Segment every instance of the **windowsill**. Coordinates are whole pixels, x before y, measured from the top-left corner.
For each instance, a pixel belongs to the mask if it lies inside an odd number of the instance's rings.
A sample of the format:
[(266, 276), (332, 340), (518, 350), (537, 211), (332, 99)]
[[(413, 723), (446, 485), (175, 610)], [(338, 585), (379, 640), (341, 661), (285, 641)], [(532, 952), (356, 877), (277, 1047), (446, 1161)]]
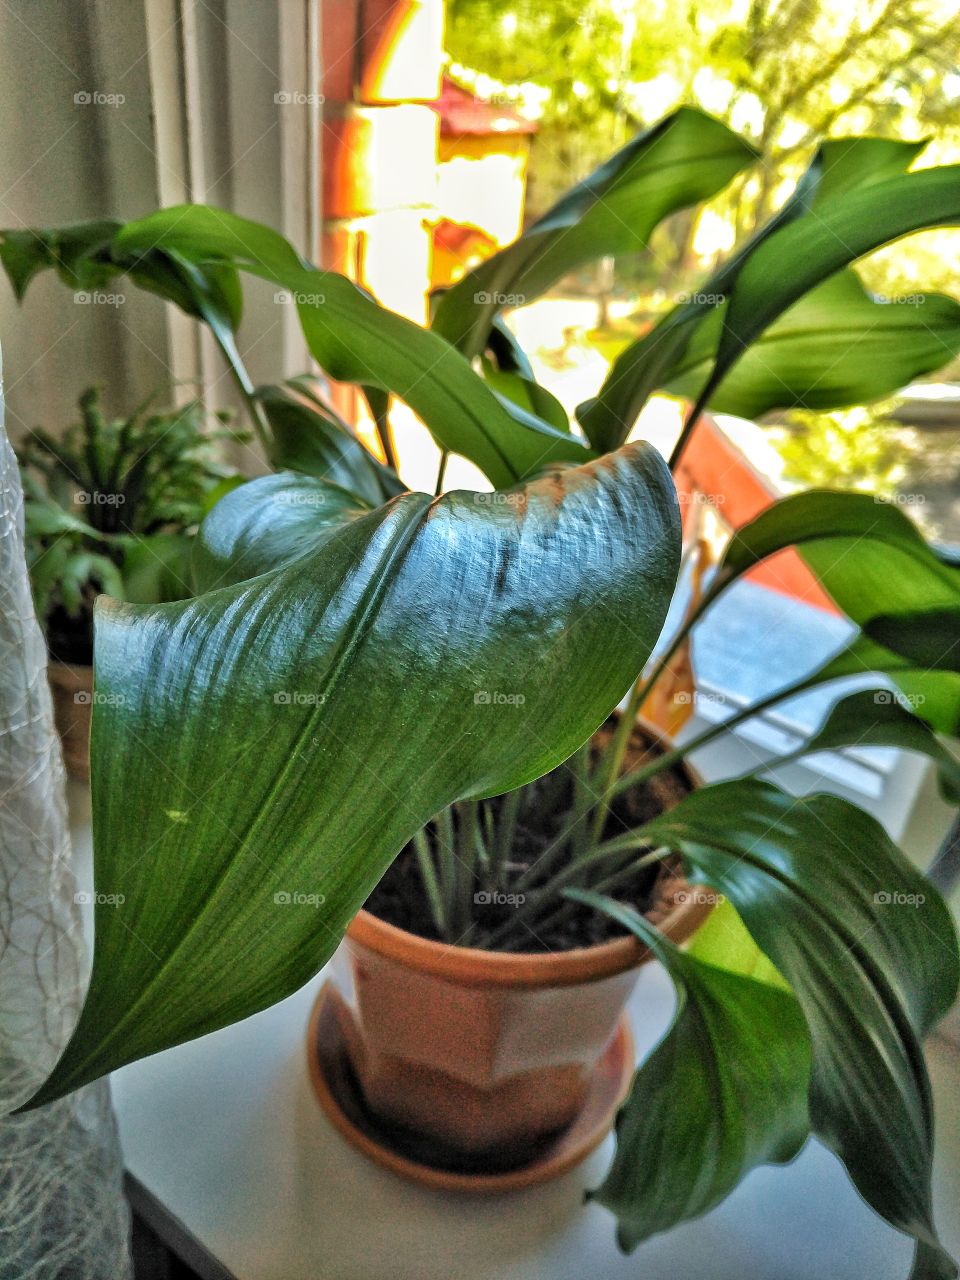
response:
[[(902, 1280), (909, 1270), (910, 1242), (880, 1222), (860, 1200), (835, 1158), (813, 1140), (789, 1167), (758, 1169), (719, 1207), (700, 1220), (653, 1239), (628, 1258), (616, 1250), (612, 1217), (596, 1204), (583, 1204), (583, 1192), (599, 1183), (613, 1153), (610, 1136), (581, 1166), (551, 1184), (514, 1195), (486, 1198), (433, 1193), (379, 1169), (347, 1145), (329, 1124), (311, 1092), (306, 1071), (305, 1038), (308, 1014), (322, 975), (292, 997), (251, 1019), (116, 1071), (111, 1081), (127, 1167), (238, 1280), (406, 1280), (545, 1280), (588, 1275), (601, 1280), (633, 1280), (637, 1276), (683, 1275), (684, 1280), (770, 1280), (770, 1276), (840, 1280)], [(954, 1104), (960, 1088), (960, 1049), (935, 1035), (926, 1046), (938, 1114), (934, 1191), (946, 1246), (960, 1251), (960, 1114)], [(674, 1003), (670, 982), (659, 965), (645, 965), (628, 1009), (639, 1058), (651, 1050), (670, 1022)], [(89, 806), (85, 788), (70, 784), (74, 839), (81, 885), (89, 881)]]

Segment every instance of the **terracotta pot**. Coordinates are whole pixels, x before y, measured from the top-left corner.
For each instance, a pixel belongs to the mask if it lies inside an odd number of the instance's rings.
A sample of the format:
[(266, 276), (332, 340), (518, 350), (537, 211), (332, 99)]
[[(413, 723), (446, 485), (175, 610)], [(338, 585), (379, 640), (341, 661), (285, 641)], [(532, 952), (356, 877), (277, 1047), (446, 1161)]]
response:
[[(500, 953), (452, 946), (416, 937), (362, 910), (350, 927), (332, 968), (338, 1024), (344, 1044), (368, 1108), (388, 1123), (425, 1134), (453, 1152), (478, 1154), (528, 1150), (571, 1123), (584, 1105), (593, 1072), (615, 1032), (623, 1007), (650, 952), (631, 937), (583, 949), (541, 954)], [(663, 931), (678, 942), (690, 936), (711, 909), (698, 896), (675, 909), (661, 925)]]
[[(506, 1153), (522, 1155), (571, 1124), (583, 1107), (594, 1071), (615, 1034), (625, 1004), (650, 953), (636, 939), (625, 937), (583, 949), (533, 954), (493, 952), (429, 941), (361, 911), (351, 925), (330, 970), (337, 1021), (346, 1052), (367, 1108), (382, 1122), (436, 1141), (441, 1152), (489, 1157), (502, 1165)], [(664, 933), (679, 942), (689, 937), (712, 909), (704, 895), (687, 895), (657, 922)], [(690, 786), (700, 780), (687, 770)]]
[(52, 693), (55, 724), (61, 740), (64, 761), (68, 774), (87, 783), (90, 777), (89, 754), (89, 742), (93, 692), (93, 668), (89, 666), (72, 666), (51, 659), (48, 664), (48, 678)]

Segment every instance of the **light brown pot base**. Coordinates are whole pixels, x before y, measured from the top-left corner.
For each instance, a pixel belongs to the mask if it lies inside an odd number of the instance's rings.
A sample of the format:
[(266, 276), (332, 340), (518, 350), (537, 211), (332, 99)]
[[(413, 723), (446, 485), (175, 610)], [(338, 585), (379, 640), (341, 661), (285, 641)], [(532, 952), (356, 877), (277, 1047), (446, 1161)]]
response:
[(633, 1072), (634, 1048), (626, 1018), (621, 1021), (614, 1037), (594, 1069), (579, 1116), (559, 1134), (526, 1147), (517, 1146), (500, 1154), (501, 1168), (492, 1168), (496, 1155), (470, 1157), (403, 1126), (393, 1126), (384, 1122), (367, 1107), (340, 1036), (335, 993), (329, 982), (320, 989), (308, 1026), (307, 1049), (310, 1078), (317, 1097), (329, 1120), (352, 1145), (381, 1167), (435, 1189), (481, 1194), (515, 1191), (551, 1180), (577, 1165), (603, 1140), (628, 1089)]

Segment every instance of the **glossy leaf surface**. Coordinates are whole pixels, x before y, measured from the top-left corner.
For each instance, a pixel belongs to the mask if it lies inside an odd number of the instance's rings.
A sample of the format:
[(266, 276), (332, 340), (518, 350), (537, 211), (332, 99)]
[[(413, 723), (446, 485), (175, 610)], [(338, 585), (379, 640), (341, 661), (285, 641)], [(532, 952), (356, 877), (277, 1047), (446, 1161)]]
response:
[(586, 740), (630, 686), (659, 634), (673, 589), (679, 562), (679, 516), (670, 475), (656, 450), (639, 444), (583, 468), (562, 469), (494, 504), (472, 493), (402, 496), (356, 520), (289, 567), (177, 604), (149, 608), (101, 604), (97, 616), (93, 807), (97, 907), (93, 974), (80, 1022), (58, 1067), (35, 1101), (50, 1099), (121, 1064), (243, 1018), (293, 992), (320, 968), (391, 859), (428, 818), (457, 798), (492, 794), (523, 784), (555, 766)]
[(677, 1009), (671, 1026), (655, 1051), (641, 1064), (616, 1123), (617, 1148), (614, 1161), (601, 1187), (590, 1195), (616, 1214), (620, 1247), (630, 1250), (654, 1234), (702, 1215), (723, 1200), (757, 1164), (789, 1162), (799, 1151), (809, 1134), (807, 1103), (810, 1068), (810, 1045), (805, 1021), (795, 999), (783, 988), (710, 964), (678, 949), (635, 911), (601, 895), (570, 890), (569, 896), (602, 910), (648, 945), (670, 974), (677, 992)]

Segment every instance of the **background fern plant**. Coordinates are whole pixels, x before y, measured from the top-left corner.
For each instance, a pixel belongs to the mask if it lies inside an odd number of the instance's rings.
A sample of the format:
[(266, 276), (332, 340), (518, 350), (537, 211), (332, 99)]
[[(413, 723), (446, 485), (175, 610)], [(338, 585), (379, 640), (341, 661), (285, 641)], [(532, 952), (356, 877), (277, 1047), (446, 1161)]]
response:
[(93, 606), (97, 594), (145, 603), (179, 599), (189, 594), (191, 541), (202, 519), (219, 497), (242, 479), (220, 461), (220, 445), (249, 437), (227, 426), (226, 415), (214, 415), (215, 428), (208, 427), (208, 415), (198, 400), (165, 412), (152, 412), (149, 401), (124, 419), (108, 420), (100, 406), (101, 388), (91, 386), (79, 396), (79, 421), (57, 433), (39, 428), (27, 434), (16, 449), (25, 491), (26, 551), (37, 613), (44, 625), (52, 655), (66, 662), (89, 664), (92, 658)]

